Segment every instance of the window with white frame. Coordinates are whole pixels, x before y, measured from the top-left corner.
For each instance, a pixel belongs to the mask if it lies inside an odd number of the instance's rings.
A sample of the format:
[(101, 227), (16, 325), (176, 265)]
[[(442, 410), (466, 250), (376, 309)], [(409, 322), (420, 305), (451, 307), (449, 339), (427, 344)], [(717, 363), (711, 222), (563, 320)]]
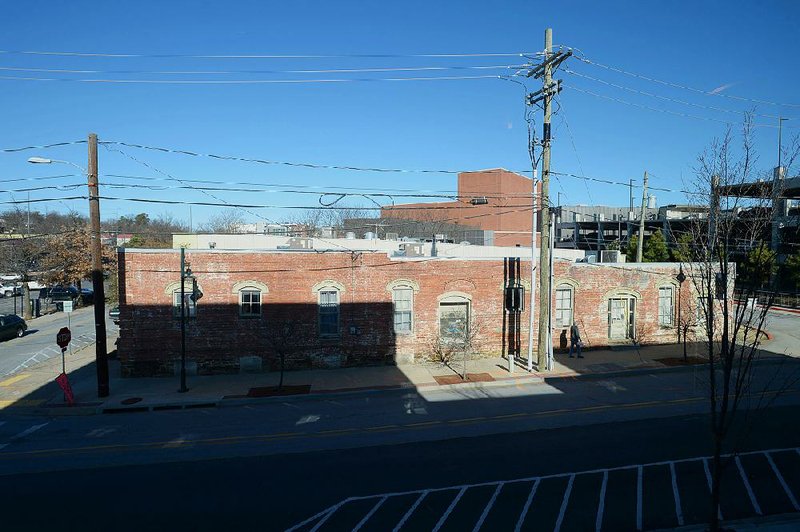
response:
[(572, 324), (573, 312), (573, 288), (568, 285), (559, 285), (556, 289), (555, 313), (554, 318), (556, 327), (567, 327)]
[(339, 333), (339, 291), (334, 288), (324, 288), (319, 291), (319, 332), (321, 336), (337, 336)]
[(392, 289), (392, 294), (394, 313), (394, 331), (398, 334), (410, 334), (413, 329), (413, 288), (406, 286), (399, 286)]
[(239, 315), (242, 317), (257, 317), (261, 315), (261, 308), (262, 304), (261, 299), (261, 291), (256, 288), (247, 287), (239, 291)]
[[(191, 300), (192, 293), (191, 286), (188, 290), (184, 289), (184, 316), (188, 318), (196, 318), (197, 303)], [(173, 318), (181, 318), (181, 290), (177, 290), (173, 292)]]
[(658, 322), (660, 326), (668, 327), (673, 325), (674, 307), (674, 287), (670, 286), (661, 286), (658, 291)]
[(439, 303), (439, 331), (441, 339), (450, 342), (463, 343), (469, 341), (470, 329), (470, 304), (469, 299), (456, 296), (451, 296), (442, 299)]

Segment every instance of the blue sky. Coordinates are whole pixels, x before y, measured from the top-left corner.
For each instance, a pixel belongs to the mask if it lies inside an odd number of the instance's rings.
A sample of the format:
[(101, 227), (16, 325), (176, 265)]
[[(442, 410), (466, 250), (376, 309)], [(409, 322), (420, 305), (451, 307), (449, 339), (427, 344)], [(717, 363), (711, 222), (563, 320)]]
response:
[[(576, 48), (593, 61), (675, 83), (748, 98), (795, 104), (791, 106), (756, 105), (757, 123), (774, 125), (777, 113), (795, 119), (785, 123), (784, 138), (800, 132), (800, 111), (797, 28), (800, 21), (800, 4), (790, 1), (674, 2), (255, 2), (75, 2), (6, 2), (0, 22), (0, 50), (13, 51), (99, 52), (153, 56), (262, 54), (311, 55), (390, 55), (536, 52), (542, 49), (544, 28), (553, 27), (554, 43)], [(468, 170), (495, 167), (529, 169), (522, 86), (499, 79), (288, 84), (122, 84), (0, 79), (0, 149), (83, 139), (89, 131), (106, 140), (270, 160), (366, 167)], [(554, 118), (553, 171), (628, 181), (649, 170), (653, 186), (678, 189), (690, 181), (696, 156), (731, 123), (741, 123), (741, 113), (756, 104), (659, 85), (570, 59), (565, 65), (576, 72), (630, 88), (697, 104), (690, 106), (626, 91), (565, 72), (560, 111)], [(181, 80), (331, 79), (512, 74), (514, 69), (467, 69), (463, 67), (520, 65), (520, 57), (345, 57), (310, 59), (220, 59), (177, 57), (89, 57), (0, 53), (0, 68), (100, 71), (81, 73), (3, 70), (0, 75), (64, 79)], [(254, 164), (159, 153), (116, 145), (124, 154), (100, 147), (101, 182), (177, 186), (170, 178), (289, 184), (296, 187), (349, 187), (454, 191), (454, 174), (378, 173)], [(73, 172), (70, 166), (27, 165), (26, 158), (35, 155), (86, 163), (85, 145), (0, 154), (0, 201), (27, 200), (27, 192), (6, 192), (31, 186), (79, 183), (81, 178), (5, 182), (10, 179), (45, 177)], [(318, 205), (318, 196), (283, 193), (211, 192), (216, 199), (193, 190), (101, 189), (105, 196), (295, 206)], [(628, 189), (563, 177), (553, 181), (552, 192), (562, 192), (562, 203), (628, 205)], [(104, 217), (140, 212), (188, 218), (188, 207), (108, 201), (101, 206)], [(250, 73), (242, 71), (266, 71), (423, 67), (462, 67), (443, 71), (356, 73)], [(755, 130), (761, 167), (768, 169), (776, 164), (777, 132), (773, 126)], [(249, 221), (288, 219), (298, 212), (276, 208), (244, 213)], [(689, 118), (635, 107), (576, 91), (573, 87), (659, 109), (705, 118)], [(87, 211), (83, 199), (40, 203), (39, 209)], [(30, 191), (31, 200), (85, 194), (80, 191)], [(193, 221), (200, 224), (220, 208), (193, 207)], [(658, 204), (684, 202), (682, 194), (658, 191)], [(148, 71), (222, 71), (232, 74), (152, 74)], [(372, 205), (364, 198), (350, 197), (342, 205)], [(139, 181), (110, 175), (157, 177), (165, 181)], [(537, 131), (541, 130), (541, 113), (536, 115)]]

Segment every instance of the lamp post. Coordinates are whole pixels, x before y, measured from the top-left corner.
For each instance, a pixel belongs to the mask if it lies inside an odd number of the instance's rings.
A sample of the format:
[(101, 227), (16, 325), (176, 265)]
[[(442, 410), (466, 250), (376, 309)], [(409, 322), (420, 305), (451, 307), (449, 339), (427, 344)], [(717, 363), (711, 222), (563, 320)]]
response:
[(89, 213), (91, 232), (92, 280), (94, 296), (94, 312), (96, 339), (96, 358), (98, 397), (106, 397), (110, 394), (109, 381), (109, 372), (107, 356), (107, 349), (104, 283), (102, 267), (102, 256), (100, 223), (98, 174), (97, 137), (94, 133), (88, 136), (88, 170), (69, 161), (35, 157), (28, 158), (28, 162), (34, 164), (49, 164), (54, 163), (70, 165), (80, 170), (82, 174), (87, 176), (87, 182), (89, 193)]
[[(679, 267), (679, 272), (675, 279), (679, 282), (678, 305), (678, 340), (680, 343), (681, 339), (682, 330), (683, 326), (681, 313), (682, 309), (682, 283), (687, 279), (682, 269), (682, 263)], [(685, 333), (684, 335), (684, 348), (685, 346)]]
[(181, 356), (180, 379), (180, 386), (179, 393), (184, 393), (188, 391), (186, 380), (186, 315), (187, 311), (186, 304), (186, 296), (185, 281), (190, 278), (192, 282), (192, 291), (189, 298), (194, 306), (202, 296), (202, 291), (198, 288), (196, 279), (189, 265), (185, 259), (185, 248), (181, 247), (180, 259), (181, 275), (181, 287), (180, 291), (181, 305)]

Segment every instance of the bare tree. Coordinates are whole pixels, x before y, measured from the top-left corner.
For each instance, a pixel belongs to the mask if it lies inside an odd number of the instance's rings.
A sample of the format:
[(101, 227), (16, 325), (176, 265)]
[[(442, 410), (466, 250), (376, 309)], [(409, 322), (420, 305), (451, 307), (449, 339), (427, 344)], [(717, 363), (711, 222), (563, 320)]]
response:
[(428, 348), (430, 360), (436, 363), (449, 368), (458, 374), (459, 372), (454, 366), (461, 361), (461, 380), (467, 380), (467, 362), (470, 357), (480, 350), (483, 326), (483, 322), (469, 315), (464, 319), (459, 318), (447, 320), (447, 325), (445, 329), (440, 328), (436, 335), (430, 340)]
[[(733, 289), (736, 276), (735, 257), (754, 249), (763, 249), (762, 242), (769, 239), (774, 199), (779, 192), (769, 187), (768, 194), (759, 194), (753, 185), (756, 175), (754, 168), (757, 159), (753, 150), (752, 122), (749, 116), (745, 121), (739, 145), (729, 129), (722, 138), (713, 141), (708, 149), (699, 156), (695, 170), (697, 190), (690, 198), (696, 203), (708, 205), (710, 210), (707, 223), (696, 225), (693, 230), (693, 244), (688, 251), (689, 260), (682, 265), (687, 271), (698, 300), (700, 324), (698, 337), (702, 337), (708, 362), (708, 393), (713, 455), (710, 516), (711, 530), (720, 530), (719, 511), (722, 476), (731, 459), (723, 459), (723, 450), (730, 445), (729, 439), (733, 425), (743, 409), (747, 415), (750, 399), (757, 397), (759, 406), (767, 395), (764, 390), (753, 390), (754, 374), (761, 354), (760, 345), (766, 319), (775, 294), (774, 277), (768, 291), (769, 295), (760, 305), (750, 304), (764, 279), (754, 275), (739, 279), (736, 296)], [(691, 323), (690, 315), (685, 324), (679, 324), (684, 330), (684, 338)], [(774, 390), (770, 396), (774, 401)]]
[(236, 209), (227, 209), (211, 217), (208, 222), (199, 226), (201, 231), (215, 233), (241, 233), (245, 220), (241, 211)]

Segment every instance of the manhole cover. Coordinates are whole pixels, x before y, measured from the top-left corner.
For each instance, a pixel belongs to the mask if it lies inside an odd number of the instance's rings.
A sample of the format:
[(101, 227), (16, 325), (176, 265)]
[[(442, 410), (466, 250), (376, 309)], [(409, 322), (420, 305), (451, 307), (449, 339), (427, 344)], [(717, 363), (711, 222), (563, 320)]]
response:
[(142, 398), (134, 397), (130, 398), (127, 398), (121, 401), (121, 404), (126, 405), (131, 405), (139, 402), (142, 401)]

